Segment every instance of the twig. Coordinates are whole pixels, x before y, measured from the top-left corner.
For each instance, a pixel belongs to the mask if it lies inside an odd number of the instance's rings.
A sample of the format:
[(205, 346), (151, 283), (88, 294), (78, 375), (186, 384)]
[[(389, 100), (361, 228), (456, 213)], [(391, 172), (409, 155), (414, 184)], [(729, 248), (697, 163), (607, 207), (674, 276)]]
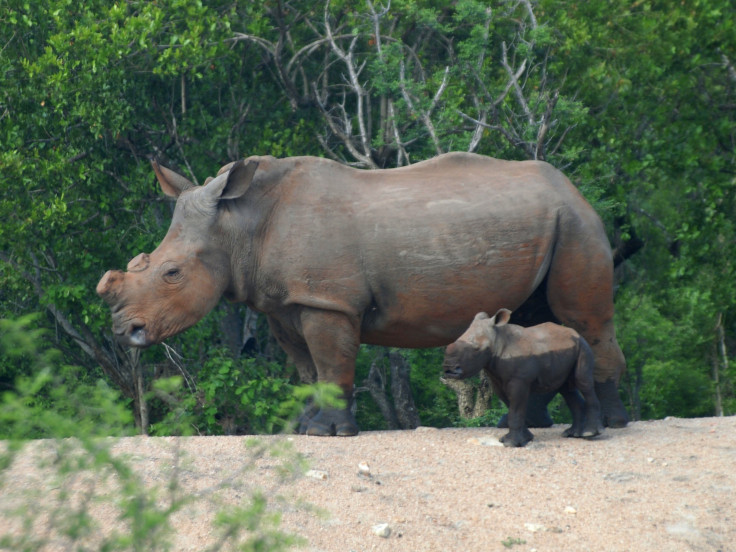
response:
[(162, 343), (166, 355), (169, 360), (180, 372), (191, 394), (196, 393), (196, 384), (194, 380), (179, 361), (183, 360), (182, 356), (174, 349), (166, 343)]

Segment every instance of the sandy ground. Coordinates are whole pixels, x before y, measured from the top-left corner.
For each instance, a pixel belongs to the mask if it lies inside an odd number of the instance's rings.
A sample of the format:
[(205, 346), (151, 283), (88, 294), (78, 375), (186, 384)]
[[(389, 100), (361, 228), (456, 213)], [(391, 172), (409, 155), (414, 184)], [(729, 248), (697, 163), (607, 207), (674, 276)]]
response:
[[(218, 533), (211, 523), (215, 510), (247, 505), (253, 492), (262, 490), (273, 510), (282, 513), (280, 529), (307, 539), (299, 550), (332, 552), (405, 551), (736, 551), (736, 417), (636, 422), (591, 441), (561, 438), (562, 426), (533, 430), (536, 439), (523, 449), (506, 449), (497, 443), (504, 430), (492, 428), (365, 432), (350, 438), (324, 438), (297, 436), (258, 438), (263, 445), (288, 445), (306, 458), (310, 472), (282, 479), (279, 474), (285, 461), (282, 456), (258, 453), (259, 449), (245, 437), (127, 438), (112, 441), (113, 452), (127, 455), (146, 486), (164, 489), (174, 477), (182, 491), (202, 498), (173, 515), (172, 550), (204, 550), (215, 543)], [(38, 458), (54, 459), (54, 443), (41, 441), (28, 446), (4, 475), (0, 511), (18, 507), (35, 490), (38, 510), (66, 485), (41, 474)], [(107, 504), (89, 501), (102, 530), (116, 526), (116, 510)], [(18, 535), (21, 529), (14, 518), (0, 512), (0, 535)], [(66, 541), (58, 537), (45, 550), (67, 549)], [(69, 487), (89, 490), (91, 485), (80, 480)]]

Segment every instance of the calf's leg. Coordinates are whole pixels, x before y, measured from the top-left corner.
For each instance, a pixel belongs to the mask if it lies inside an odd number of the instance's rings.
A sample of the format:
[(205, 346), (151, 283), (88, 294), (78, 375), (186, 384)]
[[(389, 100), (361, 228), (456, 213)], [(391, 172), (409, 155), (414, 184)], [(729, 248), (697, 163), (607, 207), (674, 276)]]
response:
[(499, 440), (504, 446), (511, 447), (520, 447), (524, 446), (533, 439), (533, 435), (528, 429), (525, 422), (526, 409), (529, 396), (530, 387), (527, 382), (517, 379), (513, 379), (504, 386), (509, 403), (508, 422), (509, 432)]
[(585, 420), (585, 402), (583, 398), (573, 386), (571, 381), (567, 381), (560, 390), (560, 391), (572, 415), (572, 425), (563, 432), (563, 436), (568, 437), (583, 437)]
[[(526, 409), (525, 419), (527, 427), (545, 428), (553, 426), (553, 421), (547, 410), (548, 403), (556, 396), (557, 391), (543, 393), (530, 393)], [(508, 428), (508, 414), (504, 414), (500, 419), (497, 425), (500, 428)], [(507, 406), (508, 402), (504, 401)]]

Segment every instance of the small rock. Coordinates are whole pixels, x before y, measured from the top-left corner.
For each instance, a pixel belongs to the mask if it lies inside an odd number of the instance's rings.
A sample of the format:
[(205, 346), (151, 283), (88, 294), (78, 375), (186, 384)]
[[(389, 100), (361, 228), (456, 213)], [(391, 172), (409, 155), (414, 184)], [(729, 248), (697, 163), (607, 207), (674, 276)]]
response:
[(470, 438), (467, 441), (468, 443), (473, 445), (490, 446), (503, 446), (503, 444), (496, 438), (488, 436), (477, 438), (476, 437)]
[(309, 470), (305, 472), (305, 476), (308, 477), (315, 479), (322, 480), (326, 480), (328, 477), (328, 472), (321, 470)]
[(577, 512), (575, 508), (571, 506), (566, 506), (568, 507), (565, 507), (564, 511), (566, 514), (575, 515)]
[(437, 431), (437, 428), (433, 427), (425, 426), (419, 426), (414, 430), (417, 432), (426, 432)]
[(387, 538), (391, 535), (391, 530), (390, 526), (386, 523), (381, 524), (373, 525), (372, 529), (373, 533), (378, 536), (383, 538)]
[(370, 466), (365, 462), (360, 462), (358, 465), (358, 475), (366, 477), (371, 477), (371, 473)]
[(543, 532), (547, 530), (546, 526), (545, 526), (541, 524), (529, 523), (525, 523), (524, 525), (527, 530), (533, 533), (539, 532)]

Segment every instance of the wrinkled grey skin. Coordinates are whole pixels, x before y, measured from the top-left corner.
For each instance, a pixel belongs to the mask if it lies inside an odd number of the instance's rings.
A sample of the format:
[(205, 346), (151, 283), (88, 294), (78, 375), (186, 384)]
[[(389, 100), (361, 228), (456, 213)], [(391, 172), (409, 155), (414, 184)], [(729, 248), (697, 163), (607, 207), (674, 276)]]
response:
[[(567, 437), (595, 437), (603, 429), (600, 420), (600, 404), (594, 390), (593, 369), (594, 363), (593, 354), (588, 344), (575, 330), (551, 323), (546, 323), (527, 328), (508, 323), (512, 311), (501, 309), (491, 318), (484, 312), (478, 313), (469, 327), (456, 341), (447, 347), (443, 366), (445, 377), (456, 379), (471, 377), (484, 369), (493, 385), (494, 390), (508, 407), (508, 433), (499, 440), (506, 446), (522, 447), (534, 438), (525, 420), (530, 393), (558, 392), (562, 394), (572, 414), (573, 424), (563, 433)], [(577, 391), (583, 394), (583, 401)]]
[[(177, 201), (170, 227), (161, 244), (150, 254), (141, 254), (129, 263), (127, 272), (111, 270), (99, 282), (97, 292), (111, 305), (114, 335), (124, 344), (143, 348), (158, 343), (198, 322), (223, 296), (266, 314), (273, 334), (290, 357), (304, 382), (322, 381), (338, 384), (349, 401), (353, 393), (355, 361), (360, 343), (410, 348), (445, 346), (460, 336), (479, 310), (494, 312), (503, 305), (515, 309), (515, 316), (533, 315), (534, 321), (555, 320), (577, 329), (590, 343), (596, 358), (595, 385), (610, 392), (604, 411), (609, 425), (626, 425), (627, 417), (616, 388), (626, 364), (615, 335), (613, 320), (613, 267), (611, 250), (600, 218), (563, 174), (544, 162), (507, 162), (473, 154), (453, 153), (397, 169), (364, 171), (314, 157), (275, 158), (260, 155), (227, 165), (201, 187), (157, 163), (153, 166), (163, 191)], [(354, 435), (359, 430), (349, 408), (307, 411), (300, 430), (315, 435)]]

